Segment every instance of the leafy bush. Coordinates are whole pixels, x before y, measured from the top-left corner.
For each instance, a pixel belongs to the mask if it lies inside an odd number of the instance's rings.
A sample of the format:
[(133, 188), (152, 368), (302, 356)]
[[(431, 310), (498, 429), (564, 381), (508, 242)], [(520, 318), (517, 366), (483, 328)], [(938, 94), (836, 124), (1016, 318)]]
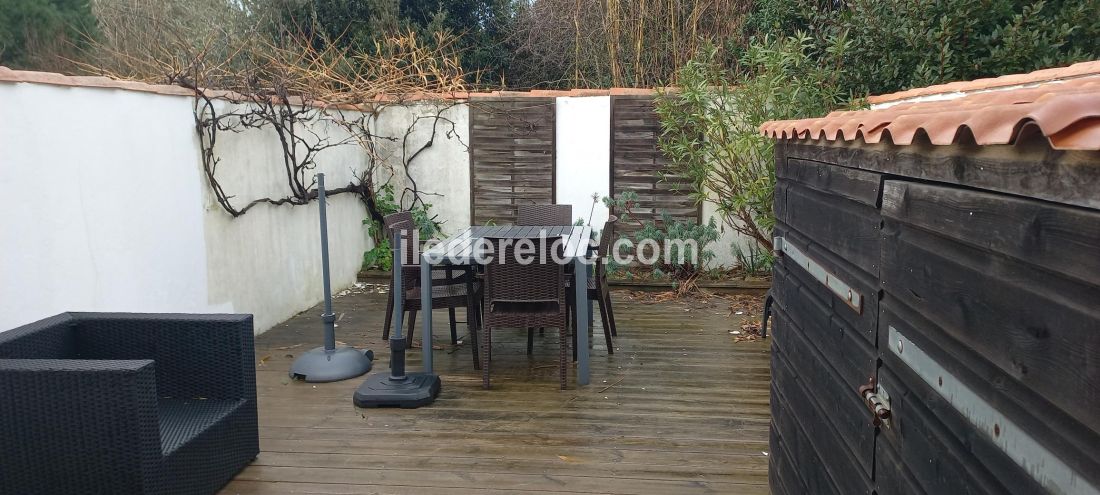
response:
[(770, 275), (774, 259), (772, 252), (761, 248), (757, 246), (749, 246), (745, 249), (739, 244), (735, 242), (731, 247), (733, 254), (737, 261), (739, 266), (743, 269), (746, 275), (759, 277)]
[[(718, 240), (719, 234), (716, 221), (712, 217), (707, 224), (700, 224), (675, 218), (666, 212), (662, 213), (659, 223), (649, 220), (642, 221), (635, 218), (632, 209), (636, 205), (637, 195), (632, 192), (625, 192), (614, 198), (607, 197), (603, 198), (604, 203), (618, 215), (620, 225), (633, 222), (640, 228), (631, 235), (620, 233), (619, 239), (631, 239), (636, 247), (644, 241), (652, 240), (658, 246), (657, 253), (637, 253), (649, 257), (656, 254), (656, 262), (653, 266), (652, 271), (655, 277), (668, 276), (675, 280), (692, 280), (702, 274), (707, 263), (716, 256), (707, 246)], [(616, 256), (612, 256), (608, 266), (611, 271), (618, 271), (621, 267), (613, 261)], [(696, 246), (696, 251), (692, 251), (691, 245)], [(666, 251), (666, 240), (669, 246)]]
[[(374, 243), (374, 247), (363, 254), (362, 269), (376, 268), (389, 271), (392, 267), (392, 250), (389, 237), (385, 232), (384, 224), (372, 218), (367, 218), (361, 222), (368, 227), (368, 232)], [(415, 223), (420, 231), (420, 239), (426, 240), (435, 236), (438, 232), (438, 227), (430, 213), (431, 204), (418, 204), (410, 209)], [(400, 206), (395, 198), (393, 185), (385, 184), (374, 193), (374, 202), (381, 215), (385, 216), (400, 211)]]
[[(657, 144), (670, 160), (673, 170), (689, 178), (696, 200), (713, 202), (726, 224), (770, 250), (774, 216), (772, 208), (775, 173), (772, 140), (761, 135), (757, 129), (764, 121), (821, 115), (841, 104), (847, 97), (837, 89), (837, 78), (844, 73), (838, 66), (825, 67), (812, 58), (813, 39), (803, 33), (793, 37), (780, 39), (766, 38), (749, 46), (741, 59), (742, 73), (737, 76), (723, 67), (716, 47), (708, 45), (678, 72), (678, 90), (660, 93), (655, 105), (663, 128)], [(835, 39), (827, 49), (834, 57), (840, 58), (847, 43), (842, 39)]]
[[(1031, 71), (1100, 57), (1100, 45), (1095, 41), (1100, 35), (1100, 0), (1053, 0), (1043, 1), (1015, 0), (848, 0), (844, 2), (828, 2), (824, 9), (820, 0), (758, 0), (743, 25), (746, 38), (792, 34), (802, 30), (808, 31), (818, 47), (826, 47), (830, 38), (845, 37), (849, 45), (842, 58), (842, 65), (847, 68), (840, 81), (842, 90), (858, 95), (887, 93), (904, 89), (954, 81)], [(816, 48), (810, 54), (824, 66), (832, 65), (824, 48)]]

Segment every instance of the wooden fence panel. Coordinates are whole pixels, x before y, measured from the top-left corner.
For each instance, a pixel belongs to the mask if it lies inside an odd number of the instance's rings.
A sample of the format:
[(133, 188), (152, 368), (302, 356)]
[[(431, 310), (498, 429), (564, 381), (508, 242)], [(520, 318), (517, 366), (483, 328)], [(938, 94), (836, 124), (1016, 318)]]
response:
[(552, 204), (555, 196), (555, 98), (519, 97), (472, 98), (470, 105), (471, 209), (474, 224), (494, 223), (503, 225), (515, 223), (516, 207), (522, 204)]
[[(668, 160), (658, 147), (658, 140), (661, 130), (660, 123), (654, 109), (654, 101), (652, 96), (612, 96), (611, 101), (611, 163), (610, 190), (614, 196), (630, 190), (638, 195), (637, 207), (633, 209), (637, 220), (659, 220), (661, 212), (668, 212), (675, 218), (699, 222), (701, 218), (701, 207), (690, 197), (691, 185), (684, 177), (670, 173)], [(622, 223), (619, 228), (628, 233), (638, 228), (631, 223)]]

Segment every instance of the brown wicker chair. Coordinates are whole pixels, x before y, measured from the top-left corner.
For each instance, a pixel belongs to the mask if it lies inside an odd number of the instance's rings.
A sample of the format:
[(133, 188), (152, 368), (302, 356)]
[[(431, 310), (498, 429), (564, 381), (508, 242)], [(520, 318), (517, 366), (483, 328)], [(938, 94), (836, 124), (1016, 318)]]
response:
[[(518, 205), (517, 210), (517, 216), (516, 225), (523, 226), (555, 226), (572, 225), (572, 206), (563, 204), (537, 204), (533, 205)], [(528, 328), (527, 355), (533, 354), (534, 328)], [(569, 272), (571, 267), (567, 267), (567, 273)], [(540, 336), (544, 330), (540, 328)]]
[(504, 256), (485, 265), (485, 302), (484, 325), (481, 337), (481, 356), (484, 387), (490, 389), (490, 365), (492, 334), (493, 329), (503, 327), (519, 328), (550, 327), (559, 329), (559, 376), (561, 389), (566, 389), (567, 356), (569, 344), (564, 265), (554, 262), (553, 250), (562, 250), (561, 243), (550, 239), (530, 239), (535, 247), (534, 262), (522, 265), (515, 257), (515, 244), (524, 240), (506, 239), (490, 239), (495, 257)]
[[(467, 307), (467, 326), (469, 331), (475, 369), (480, 366), (477, 345), (477, 331), (480, 314), (480, 282), (469, 276), (468, 268), (457, 268), (467, 273), (454, 274), (455, 267), (434, 267), (432, 275), (432, 309), (448, 309), (450, 329), (452, 344), (457, 344), (457, 330), (455, 308)], [(412, 348), (416, 315), (421, 308), (420, 260), (415, 259), (414, 250), (407, 248), (402, 268), (402, 287), (404, 292), (402, 312), (409, 312), (407, 333), (406, 338), (408, 347)], [(393, 236), (405, 231), (404, 246), (411, 240), (407, 230), (415, 225), (411, 212), (404, 211), (385, 216), (386, 229), (392, 240)], [(391, 280), (383, 333), (383, 339), (388, 339), (391, 330), (394, 305), (394, 296), (393, 285)]]
[(519, 205), (517, 209), (517, 216), (516, 225), (525, 226), (553, 226), (572, 225), (572, 205), (553, 204), (551, 205)]
[[(605, 263), (610, 253), (610, 247), (614, 244), (615, 228), (617, 217), (612, 215), (605, 223), (600, 235), (600, 240), (594, 262), (594, 277), (588, 277), (588, 299), (597, 302), (600, 312), (608, 354), (614, 354), (613, 338), (617, 333), (607, 280), (606, 267)], [(572, 287), (573, 277), (569, 276), (566, 282), (568, 287)], [(576, 338), (574, 334), (574, 359), (576, 359)], [(573, 299), (569, 297), (568, 302), (572, 304)]]

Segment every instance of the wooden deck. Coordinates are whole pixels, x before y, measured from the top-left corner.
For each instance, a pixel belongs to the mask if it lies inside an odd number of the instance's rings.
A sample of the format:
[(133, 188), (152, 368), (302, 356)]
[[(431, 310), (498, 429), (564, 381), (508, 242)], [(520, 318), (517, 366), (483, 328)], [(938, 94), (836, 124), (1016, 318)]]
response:
[[(613, 293), (619, 333), (614, 356), (608, 356), (596, 317), (591, 386), (560, 391), (556, 377), (556, 330), (537, 337), (534, 357), (526, 357), (523, 331), (494, 333), (494, 389), (483, 390), (467, 345), (452, 347), (446, 334), (446, 310), (436, 311), (436, 370), (442, 375), (443, 391), (437, 403), (422, 409), (355, 409), (350, 398), (362, 379), (319, 385), (288, 381), (287, 372), (294, 355), (320, 342), (320, 308), (314, 308), (258, 337), (257, 346), (261, 454), (222, 493), (322, 493), (473, 494), (549, 492), (558, 493), (767, 493), (769, 358), (767, 342), (734, 342), (728, 331), (739, 328), (741, 316), (728, 316), (728, 301), (658, 303), (633, 301), (623, 293)], [(378, 354), (373, 373), (388, 372), (388, 352), (380, 337), (386, 296), (376, 293), (352, 293), (335, 300), (338, 339), (358, 346), (365, 344)], [(419, 350), (409, 352), (410, 370), (420, 369)], [(459, 338), (465, 337), (465, 327), (459, 323)]]

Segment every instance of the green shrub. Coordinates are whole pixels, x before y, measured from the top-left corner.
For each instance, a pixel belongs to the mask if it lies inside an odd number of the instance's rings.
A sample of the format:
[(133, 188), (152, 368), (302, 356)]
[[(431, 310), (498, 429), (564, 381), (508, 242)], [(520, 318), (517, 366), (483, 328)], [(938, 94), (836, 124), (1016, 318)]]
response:
[[(392, 255), (390, 240), (382, 223), (372, 218), (366, 218), (361, 222), (368, 227), (368, 232), (374, 243), (374, 247), (363, 254), (362, 270), (376, 268), (387, 271), (392, 268)], [(438, 226), (430, 213), (431, 204), (418, 204), (409, 210), (420, 232), (420, 239), (424, 240), (433, 238), (438, 232)], [(398, 212), (401, 208), (395, 198), (393, 185), (385, 183), (374, 195), (374, 204), (382, 216)]]
[[(775, 173), (772, 140), (761, 135), (757, 127), (768, 120), (796, 118), (825, 114), (848, 98), (837, 89), (837, 80), (844, 72), (837, 66), (824, 67), (810, 56), (815, 47), (812, 37), (800, 34), (793, 37), (778, 39), (767, 37), (750, 45), (741, 58), (742, 73), (735, 74), (722, 67), (717, 47), (708, 45), (677, 73), (677, 91), (661, 92), (655, 104), (663, 129), (657, 144), (671, 162), (671, 170), (691, 180), (695, 200), (715, 203), (717, 214), (734, 230), (755, 240), (767, 250), (771, 250), (771, 230), (775, 222), (772, 208)], [(839, 58), (847, 45), (843, 39), (834, 39), (826, 51)]]
[[(618, 239), (630, 239), (636, 247), (646, 240), (653, 240), (658, 247), (656, 262), (651, 269), (653, 278), (669, 277), (675, 280), (686, 280), (695, 278), (702, 274), (705, 267), (716, 255), (707, 247), (718, 240), (719, 234), (716, 221), (712, 217), (706, 224), (702, 224), (675, 218), (663, 211), (659, 222), (648, 220), (642, 221), (635, 218), (632, 209), (636, 205), (637, 195), (632, 192), (625, 192), (614, 198), (604, 197), (603, 202), (619, 216), (617, 224), (635, 223), (639, 228), (631, 236), (621, 232)], [(609, 270), (617, 274), (622, 267), (617, 264), (613, 255), (608, 264)], [(650, 253), (641, 253), (648, 257)]]
[(1038, 1), (1016, 0), (848, 0), (844, 2), (828, 2), (829, 7), (822, 8), (820, 0), (758, 0), (743, 25), (744, 39), (760, 39), (767, 35), (790, 35), (802, 30), (810, 33), (817, 46), (810, 54), (825, 67), (831, 64), (825, 49), (830, 38), (843, 37), (849, 44), (841, 63), (846, 69), (840, 81), (841, 90), (857, 95), (886, 93), (947, 82), (1031, 71), (1100, 57), (1100, 15), (1100, 0), (1058, 0)]
[(743, 248), (740, 244), (735, 242), (731, 247), (732, 252), (739, 265), (744, 271), (747, 276), (751, 276), (758, 277), (770, 275), (775, 258), (772, 252), (753, 245)]

